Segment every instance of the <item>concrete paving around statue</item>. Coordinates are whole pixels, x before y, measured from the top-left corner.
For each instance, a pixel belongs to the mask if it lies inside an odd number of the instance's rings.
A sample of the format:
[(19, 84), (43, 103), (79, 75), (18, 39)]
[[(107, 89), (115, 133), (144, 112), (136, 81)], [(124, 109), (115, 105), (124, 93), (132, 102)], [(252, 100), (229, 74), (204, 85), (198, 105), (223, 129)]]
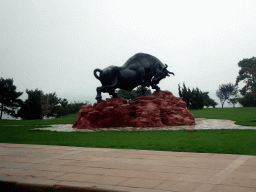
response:
[(40, 130), (45, 130), (61, 132), (73, 132), (80, 131), (84, 132), (103, 131), (140, 131), (161, 130), (186, 130), (191, 131), (195, 130), (214, 129), (256, 129), (256, 127), (236, 125), (234, 121), (218, 119), (210, 119), (196, 118), (195, 121), (196, 124), (192, 126), (175, 126), (155, 127), (143, 128), (133, 127), (129, 127), (109, 128), (79, 129), (73, 129), (71, 124), (70, 124), (51, 125), (51, 127), (42, 128), (39, 128), (31, 129), (35, 131)]
[(58, 146), (13, 144), (0, 143), (0, 186), (21, 188), (24, 189), (38, 189), (46, 191), (103, 191), (160, 192), (173, 191), (177, 192), (186, 191), (209, 192), (229, 192), (233, 191), (252, 192), (256, 192), (256, 156), (236, 155), (201, 153), (167, 152), (159, 151), (135, 150), (108, 149)]

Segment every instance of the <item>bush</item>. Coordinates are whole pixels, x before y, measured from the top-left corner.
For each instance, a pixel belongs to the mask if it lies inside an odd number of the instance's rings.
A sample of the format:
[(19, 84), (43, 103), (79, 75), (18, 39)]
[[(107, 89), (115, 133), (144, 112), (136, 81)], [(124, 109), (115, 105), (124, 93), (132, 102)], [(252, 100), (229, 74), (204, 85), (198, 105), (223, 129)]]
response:
[[(142, 91), (142, 87), (141, 85), (139, 86), (135, 89), (131, 91), (127, 91), (122, 89), (118, 89), (117, 92), (118, 96), (121, 97), (122, 97), (128, 100), (134, 99), (140, 96), (141, 96)], [(151, 94), (151, 92), (150, 88), (145, 87), (146, 91), (146, 94), (149, 95)]]

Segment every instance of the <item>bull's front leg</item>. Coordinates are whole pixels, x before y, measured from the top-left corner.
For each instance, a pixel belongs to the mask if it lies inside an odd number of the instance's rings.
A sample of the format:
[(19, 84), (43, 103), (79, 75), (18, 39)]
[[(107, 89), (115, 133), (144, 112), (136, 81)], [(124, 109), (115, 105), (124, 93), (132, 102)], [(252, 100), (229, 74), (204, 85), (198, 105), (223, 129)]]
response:
[(155, 89), (157, 93), (158, 92), (162, 90), (159, 89), (161, 88), (157, 86), (157, 85), (161, 79), (160, 77), (160, 73), (161, 74), (159, 69), (157, 68), (154, 73), (154, 76), (152, 80), (151, 81), (151, 85), (152, 89)]
[(114, 91), (116, 90), (111, 90), (110, 92), (109, 90), (109, 95), (112, 95), (114, 99), (115, 98), (118, 98), (118, 94)]
[(159, 87), (155, 84), (151, 84), (152, 89), (155, 89), (157, 93), (158, 92), (162, 90), (159, 89), (161, 88)]
[(159, 80), (160, 73), (156, 72), (154, 75), (154, 76), (151, 82), (152, 82), (153, 85), (155, 85), (159, 83), (160, 79)]
[(145, 87), (146, 86), (145, 75), (145, 70), (142, 66), (140, 69), (139, 67), (138, 74), (140, 75), (141, 79), (142, 93), (140, 93), (144, 96), (146, 96), (147, 95)]

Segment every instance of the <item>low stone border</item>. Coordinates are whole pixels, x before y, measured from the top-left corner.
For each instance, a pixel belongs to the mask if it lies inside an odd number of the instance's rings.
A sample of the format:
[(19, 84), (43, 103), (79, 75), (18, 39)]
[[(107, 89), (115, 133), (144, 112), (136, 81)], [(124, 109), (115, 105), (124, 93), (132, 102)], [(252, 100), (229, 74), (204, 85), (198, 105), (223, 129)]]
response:
[(216, 119), (212, 119), (196, 118), (195, 121), (196, 124), (192, 126), (174, 126), (154, 127), (149, 127), (145, 128), (139, 127), (124, 127), (104, 128), (84, 129), (80, 129), (72, 128), (72, 124), (51, 125), (51, 127), (30, 129), (32, 130), (30, 131), (35, 131), (46, 130), (60, 132), (86, 132), (107, 131), (153, 131), (160, 130), (158, 131), (164, 130), (168, 130), (173, 131), (182, 130), (193, 131), (197, 130), (218, 129), (256, 129), (256, 127), (248, 126), (244, 126), (236, 125), (234, 121), (228, 120)]

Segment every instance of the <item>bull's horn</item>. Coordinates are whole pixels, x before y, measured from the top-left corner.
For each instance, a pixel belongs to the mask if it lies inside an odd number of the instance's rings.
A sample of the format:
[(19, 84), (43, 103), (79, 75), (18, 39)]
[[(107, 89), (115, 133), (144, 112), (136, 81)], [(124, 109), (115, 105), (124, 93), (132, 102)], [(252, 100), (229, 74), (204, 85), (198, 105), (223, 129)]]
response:
[(165, 68), (169, 67), (167, 66), (169, 65), (165, 64), (166, 67)]
[(174, 75), (174, 73), (172, 72), (167, 71), (169, 72), (167, 73)]

